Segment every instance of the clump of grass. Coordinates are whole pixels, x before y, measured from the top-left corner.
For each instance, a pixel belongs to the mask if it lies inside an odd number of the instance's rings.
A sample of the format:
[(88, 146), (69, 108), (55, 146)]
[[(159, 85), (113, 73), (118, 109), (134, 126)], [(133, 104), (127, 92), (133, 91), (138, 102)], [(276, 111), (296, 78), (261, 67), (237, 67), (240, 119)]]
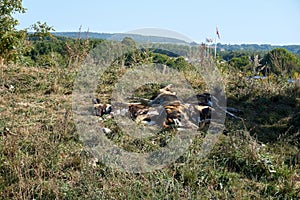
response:
[(262, 142), (267, 143), (277, 142), (281, 135), (286, 132), (290, 134), (294, 134), (300, 129), (290, 128), (292, 123), (297, 118), (297, 114), (300, 110), (298, 103), (299, 94), (299, 85), (296, 83), (289, 83), (287, 78), (282, 77), (270, 76), (264, 79), (253, 79), (246, 77), (239, 72), (229, 70), (225, 80), (228, 106), (233, 106), (243, 111), (243, 116), (246, 120), (245, 121), (246, 126), (250, 131), (251, 135), (255, 137)]

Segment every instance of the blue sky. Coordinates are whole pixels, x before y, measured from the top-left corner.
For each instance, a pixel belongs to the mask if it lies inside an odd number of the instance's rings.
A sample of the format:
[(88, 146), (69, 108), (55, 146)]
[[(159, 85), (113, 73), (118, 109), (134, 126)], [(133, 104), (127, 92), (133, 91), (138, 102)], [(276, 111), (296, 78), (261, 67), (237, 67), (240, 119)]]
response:
[(27, 11), (25, 14), (16, 15), (20, 23), (19, 28), (25, 28), (38, 21), (45, 22), (54, 27), (56, 31), (78, 31), (81, 25), (83, 31), (89, 29), (90, 32), (115, 33), (121, 33), (143, 28), (154, 28), (165, 29), (177, 32), (199, 43), (204, 42), (206, 38), (216, 38), (216, 25), (218, 27), (221, 39), (217, 41), (226, 44), (248, 44), (252, 43), (261, 44), (300, 44), (300, 0), (209, 0), (205, 1), (199, 0), (187, 0), (183, 1), (169, 0), (154, 0), (148, 1), (144, 0), (129, 0), (125, 1), (109, 0), (104, 1), (100, 0), (23, 0), (23, 4)]

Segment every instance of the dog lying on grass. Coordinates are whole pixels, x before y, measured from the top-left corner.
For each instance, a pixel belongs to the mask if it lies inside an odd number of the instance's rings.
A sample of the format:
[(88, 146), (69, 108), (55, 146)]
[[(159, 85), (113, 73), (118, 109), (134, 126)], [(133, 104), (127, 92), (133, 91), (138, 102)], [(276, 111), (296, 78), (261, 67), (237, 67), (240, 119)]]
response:
[[(209, 123), (211, 116), (211, 112), (213, 111), (210, 94), (206, 93), (196, 95), (196, 102), (185, 103), (177, 97), (176, 93), (171, 90), (172, 85), (171, 84), (161, 89), (160, 89), (158, 94), (150, 100), (141, 99), (139, 103), (129, 103), (127, 116), (138, 123), (150, 125), (156, 125), (161, 126), (165, 129), (176, 128), (189, 128), (193, 127), (202, 128)], [(113, 114), (112, 110), (112, 106), (109, 104), (102, 104), (98, 98), (93, 99), (95, 115), (102, 118), (103, 116)]]
[(156, 125), (161, 126), (165, 129), (176, 128), (202, 128), (206, 125), (209, 124), (209, 120), (211, 116), (211, 111), (213, 110), (211, 106), (212, 105), (210, 95), (207, 93), (197, 95), (197, 102), (189, 103), (185, 103), (177, 97), (176, 93), (171, 90), (172, 85), (171, 84), (159, 90), (159, 93), (155, 96), (151, 98), (153, 100), (140, 99), (140, 102), (136, 103), (128, 103), (128, 115), (130, 118), (138, 123), (141, 123), (149, 125)]
[(95, 115), (100, 117), (102, 118), (103, 116), (111, 113), (111, 105), (109, 104), (102, 104), (98, 98), (93, 99), (92, 101), (94, 105), (94, 107)]

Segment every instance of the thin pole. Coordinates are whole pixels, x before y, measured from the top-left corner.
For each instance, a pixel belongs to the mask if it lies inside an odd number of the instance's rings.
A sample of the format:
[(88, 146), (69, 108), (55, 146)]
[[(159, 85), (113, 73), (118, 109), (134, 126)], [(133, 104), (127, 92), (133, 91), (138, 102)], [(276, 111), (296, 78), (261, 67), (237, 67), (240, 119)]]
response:
[(216, 37), (215, 40), (215, 46), (214, 57), (216, 60), (216, 52), (217, 48)]
[(208, 52), (207, 53), (207, 57), (209, 57), (210, 53), (210, 46), (208, 42), (207, 48)]

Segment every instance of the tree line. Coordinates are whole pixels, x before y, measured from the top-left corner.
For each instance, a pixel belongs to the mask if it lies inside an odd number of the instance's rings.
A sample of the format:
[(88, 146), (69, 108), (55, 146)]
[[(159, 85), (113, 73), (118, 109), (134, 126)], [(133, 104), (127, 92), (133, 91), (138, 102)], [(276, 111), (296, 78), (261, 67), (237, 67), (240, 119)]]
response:
[[(0, 64), (7, 64), (12, 63), (29, 66), (50, 67), (56, 66), (67, 67), (73, 64), (77, 64), (82, 62), (91, 50), (105, 40), (102, 39), (89, 37), (89, 33), (79, 30), (76, 37), (69, 37), (53, 35), (54, 28), (45, 23), (37, 22), (27, 29), (21, 30), (17, 30), (18, 21), (13, 16), (14, 14), (27, 12), (22, 5), (22, 1), (18, 0), (2, 0), (0, 4)], [(300, 73), (300, 54), (294, 54), (285, 48), (280, 47), (274, 49), (269, 45), (241, 45), (239, 49), (236, 45), (224, 45), (218, 44), (218, 52), (217, 63), (221, 63), (227, 67), (231, 67), (249, 74), (256, 75), (267, 75), (271, 73), (278, 75), (284, 75), (298, 77)], [(176, 69), (185, 68), (190, 65), (182, 58), (186, 56), (190, 53), (190, 48), (196, 48), (196, 45), (189, 46), (184, 44), (160, 43), (156, 43), (150, 46), (151, 58), (154, 62), (160, 62)], [(132, 38), (126, 37), (120, 42), (124, 45), (136, 45)], [(289, 46), (295, 51), (300, 53), (298, 45)], [(142, 49), (139, 53), (135, 53), (127, 58), (141, 54)], [(201, 44), (206, 48), (206, 44)]]

